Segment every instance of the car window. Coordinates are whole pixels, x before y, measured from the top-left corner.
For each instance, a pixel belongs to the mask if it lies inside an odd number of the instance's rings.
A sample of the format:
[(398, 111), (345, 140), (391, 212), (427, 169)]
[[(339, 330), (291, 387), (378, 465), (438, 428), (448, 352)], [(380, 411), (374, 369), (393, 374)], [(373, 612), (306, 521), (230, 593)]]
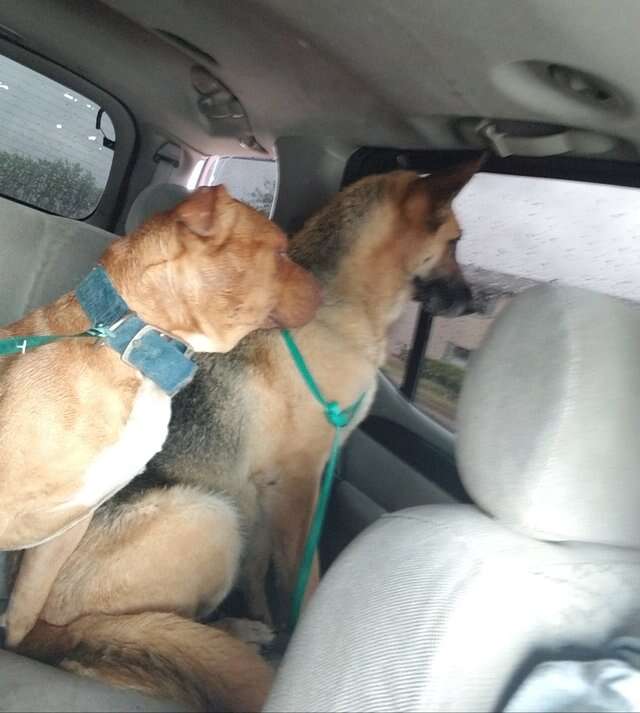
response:
[[(468, 359), (481, 343), (493, 320), (517, 293), (542, 282), (555, 282), (599, 291), (638, 304), (640, 298), (640, 189), (573, 181), (482, 173), (477, 175), (458, 197), (454, 205), (464, 233), (456, 256), (472, 289), (478, 313), (453, 319), (433, 318), (425, 351), (420, 360), (414, 398), (416, 405), (450, 430), (455, 430), (456, 407)], [(392, 328), (389, 360), (384, 370), (399, 386), (402, 382), (411, 350), (419, 306), (412, 303)]]
[(274, 201), (277, 179), (277, 161), (268, 159), (258, 159), (238, 157), (213, 156), (208, 159), (201, 175), (199, 185), (213, 185), (224, 184), (231, 194), (237, 199), (249, 204), (266, 215), (270, 216)]
[(102, 111), (101, 118), (102, 131), (95, 127), (100, 109), (96, 103), (59, 83), (0, 54), (0, 194), (44, 210), (70, 218), (85, 219), (96, 209), (105, 188), (111, 170), (115, 132), (110, 118)]

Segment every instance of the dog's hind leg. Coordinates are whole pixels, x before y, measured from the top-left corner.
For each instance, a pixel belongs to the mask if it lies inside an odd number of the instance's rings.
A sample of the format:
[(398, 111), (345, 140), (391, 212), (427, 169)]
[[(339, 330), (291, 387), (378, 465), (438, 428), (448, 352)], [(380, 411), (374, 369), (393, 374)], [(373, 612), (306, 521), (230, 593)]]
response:
[(5, 618), (6, 636), (6, 647), (12, 649), (18, 646), (35, 624), (49, 596), (53, 584), (59, 573), (82, 539), (91, 521), (91, 515), (53, 539), (43, 544), (24, 551), (14, 583)]
[(51, 624), (64, 625), (81, 616), (94, 613), (125, 614), (154, 611), (173, 612), (189, 618), (203, 618), (212, 612), (228, 594), (236, 578), (242, 545), (239, 521), (235, 509), (224, 497), (206, 493), (191, 487), (175, 486), (170, 488), (150, 490), (135, 500), (99, 511), (83, 540), (64, 566), (52, 588), (41, 617)]
[(107, 507), (97, 514), (83, 541), (61, 571), (38, 623), (19, 648), (21, 653), (115, 685), (177, 700), (208, 710), (217, 705), (225, 710), (260, 711), (270, 686), (272, 671), (250, 646), (217, 628), (192, 621), (190, 617), (205, 616), (222, 601), (234, 583), (242, 545), (238, 515), (227, 499), (185, 486), (151, 490), (129, 503)]

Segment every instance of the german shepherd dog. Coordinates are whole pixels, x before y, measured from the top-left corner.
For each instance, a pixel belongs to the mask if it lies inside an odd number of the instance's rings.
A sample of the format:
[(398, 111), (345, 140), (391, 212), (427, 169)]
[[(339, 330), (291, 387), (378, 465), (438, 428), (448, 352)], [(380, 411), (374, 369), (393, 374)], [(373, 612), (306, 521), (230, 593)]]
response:
[[(195, 381), (175, 399), (169, 436), (164, 449), (141, 475), (96, 514), (91, 527), (57, 579), (38, 623), (21, 647), (23, 653), (108, 682), (205, 708), (217, 705), (230, 710), (259, 710), (270, 688), (270, 667), (238, 637), (258, 645), (269, 638), (263, 626), (235, 620), (212, 626), (197, 623), (219, 606), (237, 580), (246, 597), (251, 617), (266, 623), (273, 622), (264, 587), (270, 562), (276, 574), (280, 614), (286, 614), (334, 431), (308, 391), (279, 334), (264, 331), (252, 334), (228, 355), (202, 356)], [(471, 297), (455, 258), (460, 229), (451, 202), (481, 165), (476, 161), (425, 178), (407, 170), (367, 177), (343, 190), (291, 239), (289, 254), (298, 264), (310, 270), (324, 286), (324, 302), (313, 321), (292, 332), (311, 371), (327, 397), (346, 405), (367, 394), (346, 435), (365, 417), (375, 393), (377, 372), (386, 358), (388, 329), (415, 294), (428, 300), (433, 310), (463, 313)], [(312, 594), (318, 579), (317, 561), (306, 595)]]

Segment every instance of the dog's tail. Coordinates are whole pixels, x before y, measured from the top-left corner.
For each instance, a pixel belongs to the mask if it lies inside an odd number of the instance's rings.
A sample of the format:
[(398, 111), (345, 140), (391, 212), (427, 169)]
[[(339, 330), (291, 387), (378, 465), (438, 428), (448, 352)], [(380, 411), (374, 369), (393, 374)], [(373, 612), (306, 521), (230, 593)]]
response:
[(145, 613), (133, 615), (87, 615), (61, 628), (40, 620), (18, 648), (18, 653), (58, 666), (68, 671), (100, 680), (116, 687), (132, 689), (148, 695), (184, 703), (199, 710), (258, 711), (262, 709), (272, 681), (272, 671), (265, 661), (246, 644), (222, 631), (172, 614), (158, 613)]

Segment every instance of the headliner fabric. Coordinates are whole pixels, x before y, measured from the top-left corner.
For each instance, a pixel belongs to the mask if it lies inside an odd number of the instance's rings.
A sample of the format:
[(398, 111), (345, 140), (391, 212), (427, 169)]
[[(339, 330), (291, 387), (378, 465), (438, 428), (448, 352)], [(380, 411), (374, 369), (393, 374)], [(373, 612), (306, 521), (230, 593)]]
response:
[(640, 547), (640, 343), (640, 310), (614, 298), (582, 290), (544, 286), (519, 294), (494, 323), (481, 349), (473, 356), (459, 403), (458, 463), (464, 485), (476, 503), (508, 526), (541, 540), (565, 540)]
[(135, 711), (150, 712), (171, 712), (190, 710), (183, 705), (151, 698), (132, 691), (118, 690), (88, 678), (70, 674), (55, 668), (0, 650), (0, 711), (11, 711), (12, 713), (31, 712), (65, 711), (83, 713), (110, 711), (123, 713)]
[(73, 289), (98, 259), (115, 236), (101, 229), (82, 222), (51, 215), (0, 197), (0, 326), (14, 322), (32, 310), (56, 299), (69, 290)]
[(551, 657), (574, 658), (575, 653), (598, 651), (621, 630), (633, 636), (640, 608), (640, 552), (603, 546), (541, 543), (508, 530), (471, 506), (437, 505), (406, 510), (383, 518), (356, 539), (330, 568), (302, 616), (277, 677), (265, 710), (271, 713), (293, 711), (492, 711), (500, 708), (533, 665)]
[(148, 186), (141, 191), (133, 202), (125, 222), (125, 230), (126, 234), (133, 232), (149, 218), (158, 213), (170, 210), (187, 197), (190, 193), (186, 187), (178, 184), (161, 183)]

